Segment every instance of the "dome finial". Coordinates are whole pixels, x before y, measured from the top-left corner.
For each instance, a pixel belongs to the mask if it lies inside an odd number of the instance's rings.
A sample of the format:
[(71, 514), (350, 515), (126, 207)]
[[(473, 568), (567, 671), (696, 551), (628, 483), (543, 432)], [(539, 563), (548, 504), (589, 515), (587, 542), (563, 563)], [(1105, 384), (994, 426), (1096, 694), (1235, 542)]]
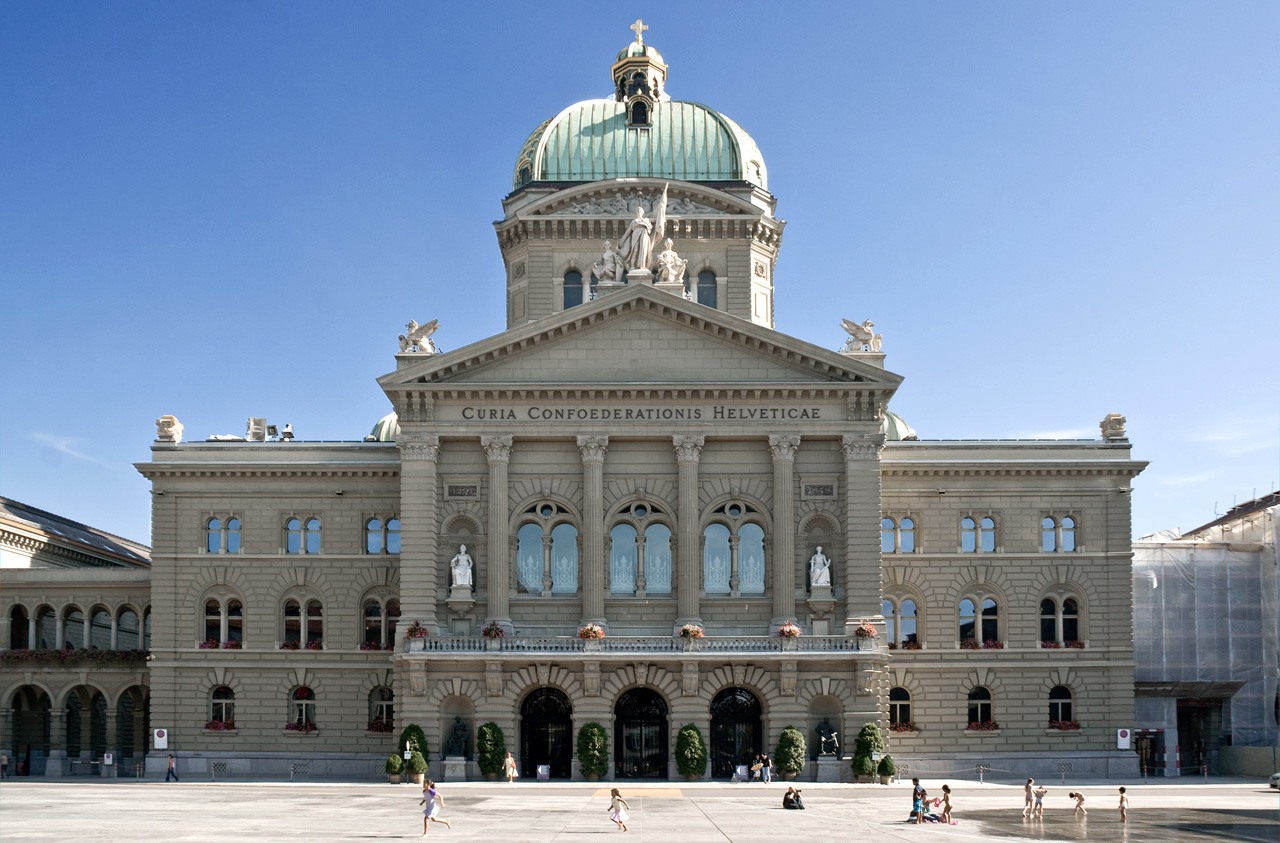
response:
[(629, 28), (635, 32), (637, 44), (643, 44), (643, 32), (650, 28), (643, 24), (642, 18), (637, 18), (636, 20)]

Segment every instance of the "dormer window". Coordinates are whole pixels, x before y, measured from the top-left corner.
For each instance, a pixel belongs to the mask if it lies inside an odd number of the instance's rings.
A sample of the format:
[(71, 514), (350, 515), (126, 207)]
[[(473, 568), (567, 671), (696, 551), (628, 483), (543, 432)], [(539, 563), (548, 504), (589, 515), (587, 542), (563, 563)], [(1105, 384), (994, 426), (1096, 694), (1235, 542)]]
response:
[(632, 126), (648, 126), (650, 122), (649, 119), (649, 104), (641, 100), (634, 100), (629, 107), (629, 116), (628, 123)]

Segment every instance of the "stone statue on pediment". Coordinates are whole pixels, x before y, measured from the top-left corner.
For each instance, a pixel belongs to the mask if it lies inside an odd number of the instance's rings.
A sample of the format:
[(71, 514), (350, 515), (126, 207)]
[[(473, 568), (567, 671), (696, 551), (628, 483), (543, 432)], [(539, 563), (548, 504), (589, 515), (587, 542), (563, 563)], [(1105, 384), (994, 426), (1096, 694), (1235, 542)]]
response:
[(598, 281), (607, 283), (620, 280), (620, 276), (625, 276), (625, 268), (618, 253), (612, 247), (611, 241), (605, 240), (603, 244), (603, 254), (594, 263), (592, 267), (592, 273)]
[(882, 348), (882, 335), (873, 332), (874, 322), (868, 319), (860, 324), (847, 319), (842, 319), (841, 326), (850, 335), (839, 352), (844, 354), (862, 352), (880, 352)]
[(434, 354), (439, 353), (439, 349), (430, 337), (439, 329), (438, 319), (420, 326), (415, 320), (410, 320), (406, 325), (407, 333), (398, 337), (401, 353), (416, 353)]
[(156, 441), (165, 442), (169, 442), (177, 444), (181, 442), (184, 427), (180, 421), (173, 415), (164, 415), (155, 421), (157, 430), (156, 435)]
[(661, 283), (683, 283), (687, 268), (688, 260), (680, 258), (673, 248), (673, 242), (670, 237), (663, 241), (663, 250), (658, 256), (656, 282)]

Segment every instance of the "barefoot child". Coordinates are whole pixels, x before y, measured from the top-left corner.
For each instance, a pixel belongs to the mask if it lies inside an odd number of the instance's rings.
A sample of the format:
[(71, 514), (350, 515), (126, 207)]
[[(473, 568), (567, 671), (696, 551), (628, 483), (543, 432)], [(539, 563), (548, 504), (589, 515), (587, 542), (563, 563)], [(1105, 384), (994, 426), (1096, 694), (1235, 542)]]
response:
[(1068, 794), (1069, 798), (1075, 799), (1075, 807), (1074, 814), (1077, 816), (1087, 815), (1087, 811), (1084, 807), (1085, 798), (1083, 794), (1078, 792), (1073, 792)]
[(942, 808), (941, 821), (945, 824), (950, 824), (953, 822), (951, 814), (952, 809), (951, 800), (951, 792), (949, 785), (943, 784), (942, 789), (943, 794), (942, 801)]
[(1129, 800), (1126, 794), (1126, 787), (1119, 787), (1119, 809), (1121, 822), (1127, 822), (1127, 809), (1129, 804)]
[(433, 780), (425, 780), (423, 787), (423, 797), (419, 804), (424, 806), (423, 832), (421, 836), (427, 836), (429, 822), (437, 822), (443, 824), (448, 828), (452, 825), (447, 821), (438, 816), (444, 805), (443, 797), (435, 788)]
[(1043, 802), (1045, 795), (1047, 795), (1048, 789), (1042, 785), (1033, 790), (1034, 800), (1034, 805), (1033, 816), (1039, 818), (1043, 818), (1044, 812), (1044, 807)]
[(611, 798), (609, 818), (623, 831), (627, 831), (626, 821), (630, 818), (628, 812), (629, 807), (628, 803), (621, 797), (619, 789), (613, 788), (611, 791)]

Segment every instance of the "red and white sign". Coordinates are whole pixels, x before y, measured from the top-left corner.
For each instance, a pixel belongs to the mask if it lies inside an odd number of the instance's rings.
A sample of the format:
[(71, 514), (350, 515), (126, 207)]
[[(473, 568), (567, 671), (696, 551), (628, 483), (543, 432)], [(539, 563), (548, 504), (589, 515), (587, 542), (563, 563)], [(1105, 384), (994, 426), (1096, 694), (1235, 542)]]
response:
[(155, 729), (153, 732), (154, 749), (167, 749), (168, 737), (168, 733), (166, 729)]
[(1131, 748), (1131, 730), (1125, 728), (1117, 729), (1117, 749), (1126, 750)]

